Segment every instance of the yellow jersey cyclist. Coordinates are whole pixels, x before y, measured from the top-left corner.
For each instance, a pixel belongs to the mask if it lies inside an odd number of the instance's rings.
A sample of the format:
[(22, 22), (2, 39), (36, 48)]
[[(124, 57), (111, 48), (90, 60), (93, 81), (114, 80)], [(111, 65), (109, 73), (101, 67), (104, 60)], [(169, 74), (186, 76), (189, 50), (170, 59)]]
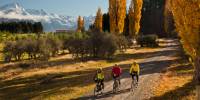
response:
[(137, 64), (134, 60), (133, 64), (132, 64), (129, 72), (132, 77), (133, 80), (136, 75), (137, 82), (137, 84), (139, 80), (140, 68), (139, 64)]
[(95, 76), (94, 80), (96, 83), (101, 85), (103, 90), (104, 88), (104, 74), (102, 68), (98, 68), (96, 73)]

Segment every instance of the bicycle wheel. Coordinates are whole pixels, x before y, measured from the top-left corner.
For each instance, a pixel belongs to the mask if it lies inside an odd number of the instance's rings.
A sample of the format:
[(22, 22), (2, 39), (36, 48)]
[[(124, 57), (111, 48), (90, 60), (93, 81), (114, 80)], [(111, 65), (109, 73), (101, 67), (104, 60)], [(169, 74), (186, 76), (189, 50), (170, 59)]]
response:
[(131, 85), (131, 89), (130, 89), (132, 93), (134, 90), (134, 81), (132, 79)]
[(97, 92), (97, 87), (95, 86), (94, 91), (94, 95), (95, 97), (98, 93)]
[(117, 87), (116, 79), (113, 84), (113, 92), (115, 93), (117, 90), (116, 91)]
[(133, 93), (134, 89), (136, 89), (137, 85), (136, 87), (137, 84), (136, 77), (133, 77), (133, 79), (131, 85), (131, 90)]

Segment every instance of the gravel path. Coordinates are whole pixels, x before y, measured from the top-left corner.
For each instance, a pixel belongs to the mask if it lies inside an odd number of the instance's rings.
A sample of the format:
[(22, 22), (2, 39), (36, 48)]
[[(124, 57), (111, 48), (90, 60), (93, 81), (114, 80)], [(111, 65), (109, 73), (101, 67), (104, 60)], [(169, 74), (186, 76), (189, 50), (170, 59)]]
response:
[(155, 88), (159, 80), (160, 76), (160, 72), (164, 69), (165, 69), (170, 65), (172, 64), (173, 60), (177, 59), (175, 58), (176, 54), (178, 51), (179, 46), (176, 44), (178, 44), (177, 40), (164, 40), (165, 43), (164, 47), (159, 50), (159, 52), (156, 52), (155, 56), (151, 56), (142, 61), (139, 62), (139, 63), (141, 67), (141, 73), (140, 77), (139, 84), (138, 88), (132, 94), (130, 91), (131, 79), (128, 73), (128, 71), (123, 74), (121, 79), (122, 85), (119, 92), (114, 94), (112, 93), (112, 89), (113, 81), (106, 82), (105, 85), (105, 89), (102, 95), (97, 96), (99, 97), (94, 97), (92, 92), (80, 98), (82, 100), (141, 100), (148, 99), (153, 96), (153, 88)]

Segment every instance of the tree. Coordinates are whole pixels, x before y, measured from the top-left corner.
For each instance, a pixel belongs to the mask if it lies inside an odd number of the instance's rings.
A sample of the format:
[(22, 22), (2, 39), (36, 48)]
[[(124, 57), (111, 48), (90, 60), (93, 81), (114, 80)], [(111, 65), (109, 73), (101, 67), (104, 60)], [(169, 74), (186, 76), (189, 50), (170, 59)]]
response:
[(124, 36), (129, 37), (130, 36), (129, 31), (129, 14), (127, 14), (125, 19), (124, 30), (123, 34)]
[(170, 5), (170, 0), (166, 0), (165, 2), (164, 17), (164, 24), (165, 34), (166, 32), (168, 36), (175, 35), (173, 34), (172, 34), (175, 28), (174, 23), (174, 21), (171, 9), (169, 8), (171, 8)]
[(129, 35), (132, 37), (134, 37), (135, 32), (134, 29), (134, 5), (132, 0), (129, 8), (129, 10), (128, 17), (130, 22), (129, 25)]
[(102, 32), (102, 27), (103, 19), (101, 9), (100, 7), (97, 12), (95, 21), (94, 26), (95, 24), (95, 30), (96, 30), (100, 32)]
[(103, 28), (104, 33), (105, 32), (107, 32), (105, 31), (110, 32), (110, 26), (109, 13), (105, 13), (104, 15), (103, 13), (103, 24), (102, 22), (103, 26), (102, 25)]
[(124, 21), (126, 20), (124, 20), (126, 16), (126, 0), (109, 0), (109, 10), (110, 26), (110, 32), (113, 33), (118, 33), (118, 34), (123, 32), (124, 26)]
[(80, 16), (79, 15), (77, 22), (77, 32), (82, 32), (84, 29), (84, 19)]
[(81, 32), (85, 32), (85, 21), (83, 17), (82, 21), (82, 25)]
[(181, 41), (185, 50), (192, 58), (194, 62), (195, 74), (194, 79), (196, 80), (197, 92), (198, 97), (197, 100), (200, 100), (200, 12), (199, 14), (200, 8), (200, 1), (198, 0), (171, 0), (171, 6), (173, 17), (174, 15), (175, 24), (177, 31), (179, 34), (181, 38)]
[(131, 37), (135, 37), (134, 38), (138, 35), (140, 29), (140, 25), (141, 13), (143, 2), (143, 0), (132, 0), (131, 3), (129, 10), (129, 22), (130, 20), (129, 25), (129, 30)]
[(165, 1), (167, 0), (144, 0), (143, 3), (142, 14), (141, 23), (141, 27), (140, 31), (144, 34), (156, 34), (161, 37), (165, 36), (167, 34), (162, 34), (165, 33), (164, 28), (164, 15)]
[(33, 24), (33, 32), (35, 33), (39, 33), (43, 31), (43, 28), (41, 22), (37, 22)]

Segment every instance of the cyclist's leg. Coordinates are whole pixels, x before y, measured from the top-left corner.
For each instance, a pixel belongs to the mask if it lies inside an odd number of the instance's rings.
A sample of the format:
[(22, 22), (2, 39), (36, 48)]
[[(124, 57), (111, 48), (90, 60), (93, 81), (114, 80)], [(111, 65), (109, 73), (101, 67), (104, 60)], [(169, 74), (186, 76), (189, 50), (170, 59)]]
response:
[(135, 76), (138, 83), (138, 79), (137, 72), (133, 72), (132, 76), (134, 81), (135, 80)]
[(135, 74), (131, 73), (132, 80), (134, 80), (134, 75)]
[(104, 79), (101, 80), (102, 89), (104, 89)]
[(121, 84), (120, 76), (116, 77), (118, 78), (119, 84), (120, 86)]
[(137, 82), (138, 84), (139, 80), (139, 74), (136, 74)]

